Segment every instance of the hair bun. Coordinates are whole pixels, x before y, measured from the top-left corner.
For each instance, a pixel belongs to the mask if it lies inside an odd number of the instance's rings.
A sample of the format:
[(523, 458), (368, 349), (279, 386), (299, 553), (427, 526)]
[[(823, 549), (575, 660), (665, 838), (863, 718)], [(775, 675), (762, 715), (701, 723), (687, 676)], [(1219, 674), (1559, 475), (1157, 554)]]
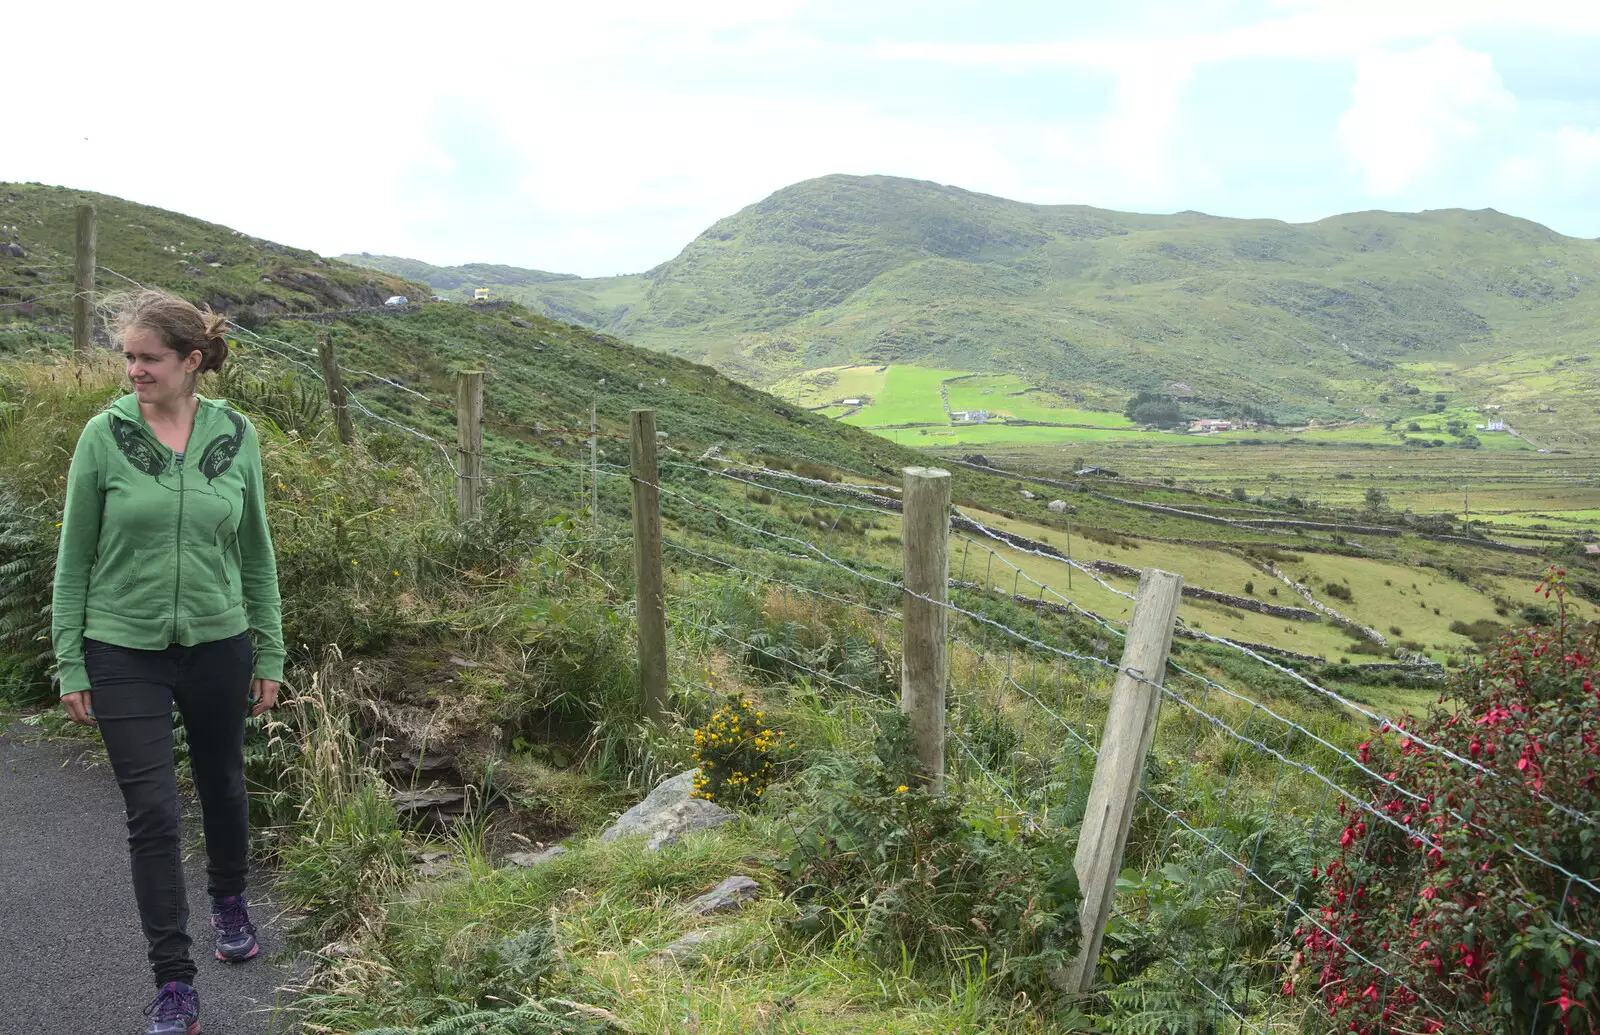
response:
[(225, 333), (228, 321), (225, 315), (214, 312), (207, 306), (201, 312), (206, 342), (203, 361), (198, 369), (200, 373), (220, 371), (229, 355), (229, 348)]

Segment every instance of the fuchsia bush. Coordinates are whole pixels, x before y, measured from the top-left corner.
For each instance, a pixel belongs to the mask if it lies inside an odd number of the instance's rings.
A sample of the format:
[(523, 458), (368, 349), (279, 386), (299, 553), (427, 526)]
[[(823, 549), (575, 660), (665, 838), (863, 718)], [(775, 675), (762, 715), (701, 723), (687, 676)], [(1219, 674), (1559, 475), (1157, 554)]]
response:
[(1296, 932), (1303, 948), (1285, 991), (1293, 995), (1296, 982), (1320, 995), (1335, 1030), (1368, 1035), (1440, 1032), (1583, 1035), (1600, 1031), (1600, 996), (1596, 987), (1600, 933), (1600, 895), (1583, 883), (1600, 884), (1600, 694), (1595, 673), (1600, 629), (1570, 625), (1564, 593), (1565, 572), (1551, 568), (1538, 590), (1558, 603), (1556, 624), (1509, 633), (1490, 649), (1482, 667), (1459, 678), (1430, 715), (1381, 730), (1360, 749), (1361, 759), (1390, 782), (1373, 781), (1372, 810), (1340, 804), (1345, 820), (1336, 856), (1320, 874), (1322, 902)]

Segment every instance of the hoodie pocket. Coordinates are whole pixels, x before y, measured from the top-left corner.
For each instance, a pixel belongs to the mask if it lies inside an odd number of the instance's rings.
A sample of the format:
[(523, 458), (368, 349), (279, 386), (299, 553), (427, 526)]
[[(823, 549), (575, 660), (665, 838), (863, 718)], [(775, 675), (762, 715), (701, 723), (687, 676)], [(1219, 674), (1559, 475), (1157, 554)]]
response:
[(226, 612), (239, 603), (239, 595), (228, 576), (223, 552), (220, 547), (208, 545), (191, 549), (184, 556), (185, 572), (182, 596), (184, 613), (193, 617), (208, 617)]
[(171, 550), (159, 548), (136, 549), (126, 559), (115, 565), (106, 563), (98, 576), (92, 577), (88, 606), (110, 613), (132, 617), (156, 617), (170, 612), (172, 587), (165, 575), (170, 575), (170, 562), (164, 560)]

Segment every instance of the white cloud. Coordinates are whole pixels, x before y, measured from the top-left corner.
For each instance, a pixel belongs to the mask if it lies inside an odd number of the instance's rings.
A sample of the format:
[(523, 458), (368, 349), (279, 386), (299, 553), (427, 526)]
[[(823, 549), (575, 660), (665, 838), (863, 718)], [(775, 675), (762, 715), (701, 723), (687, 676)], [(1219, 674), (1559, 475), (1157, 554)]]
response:
[(1490, 182), (1498, 207), (1551, 225), (1555, 228), (1572, 230), (1572, 213), (1582, 213), (1594, 217), (1596, 206), (1594, 184), (1600, 180), (1600, 130), (1564, 125), (1552, 131), (1526, 134), (1516, 150), (1494, 167)]
[(1165, 195), (1176, 177), (1184, 174), (1172, 161), (1171, 148), (1184, 97), (1192, 77), (1192, 67), (1181, 59), (1159, 62), (1140, 62), (1119, 71), (1111, 110), (1101, 124), (1104, 154), (1110, 163), (1127, 177), (1124, 187), (1156, 195)]
[(1571, 179), (1593, 186), (1595, 174), (1600, 173), (1600, 128), (1591, 130), (1573, 126), (1561, 126), (1554, 135), (1557, 157), (1560, 167)]
[[(1206, 151), (1207, 128), (1231, 129), (1236, 113), (1188, 109), (1190, 83), (1218, 63), (1264, 57), (1342, 66), (1371, 48), (1393, 52), (1362, 59), (1362, 91), (1341, 129), (1373, 187), (1412, 184), (1415, 197), (1433, 201), (1439, 184), (1424, 177), (1509, 100), (1486, 58), (1450, 44), (1416, 48), (1446, 32), (1481, 33), (1502, 25), (1569, 36), (1600, 32), (1600, 1), (1580, 0), (1279, 0), (1258, 18), (1196, 32), (1130, 11), (1105, 37), (958, 43), (916, 42), (957, 36), (931, 12), (896, 41), (876, 43), (817, 17), (813, 0), (707, 0), (667, 6), (656, 0), (602, 0), (566, 5), (489, 0), (459, 14), (413, 0), (395, 0), (380, 11), (344, 0), (282, 0), (267, 7), (162, 0), (136, 8), (113, 0), (84, 0), (72, 74), (64, 74), (58, 50), (31, 44), (60, 34), (60, 14), (48, 4), (12, 4), (5, 17), (8, 79), (46, 99), (0, 143), (0, 179), (41, 180), (122, 195), (316, 250), (397, 251), (436, 261), (497, 260), (590, 274), (636, 270), (664, 260), (711, 222), (793, 181), (835, 171), (922, 177), (1008, 197), (1148, 210), (1221, 206), (1239, 214), (1281, 215), (1271, 199), (1227, 183), (1227, 161)], [(1563, 167), (1591, 176), (1594, 132), (1574, 128), (1552, 137), (1561, 121), (1591, 124), (1586, 110), (1529, 130), (1541, 147), (1506, 146), (1503, 157), (1527, 156), (1516, 184), (1544, 183), (1565, 199), (1585, 196), (1557, 178)], [(1351, 182), (1309, 167), (1296, 203), (1328, 212), (1366, 202)], [(1052, 65), (1081, 71), (1059, 95), (1008, 92), (1052, 89)], [(1534, 189), (1521, 186), (1489, 200), (1511, 210)], [(1084, 83), (1103, 76), (1109, 98)], [(1264, 132), (1262, 148), (1284, 147)]]
[(1364, 55), (1358, 62), (1351, 106), (1338, 122), (1339, 142), (1364, 176), (1369, 193), (1391, 196), (1410, 187), (1435, 168), (1456, 147), (1477, 135), (1488, 117), (1514, 109), (1515, 101), (1495, 70), (1491, 56), (1468, 50), (1449, 37), (1412, 50)]

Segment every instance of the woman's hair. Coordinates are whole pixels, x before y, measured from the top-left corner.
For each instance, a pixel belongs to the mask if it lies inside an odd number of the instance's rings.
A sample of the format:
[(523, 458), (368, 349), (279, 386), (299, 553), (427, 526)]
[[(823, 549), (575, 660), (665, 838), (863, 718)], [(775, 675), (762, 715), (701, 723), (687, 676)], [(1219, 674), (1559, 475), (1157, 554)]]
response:
[(146, 289), (111, 296), (103, 301), (100, 307), (106, 315), (107, 322), (118, 336), (133, 328), (143, 328), (154, 333), (183, 360), (193, 351), (200, 351), (203, 357), (197, 372), (221, 371), (230, 351), (224, 334), (228, 322), (225, 316), (215, 313), (208, 307), (202, 309), (182, 298), (162, 291)]

